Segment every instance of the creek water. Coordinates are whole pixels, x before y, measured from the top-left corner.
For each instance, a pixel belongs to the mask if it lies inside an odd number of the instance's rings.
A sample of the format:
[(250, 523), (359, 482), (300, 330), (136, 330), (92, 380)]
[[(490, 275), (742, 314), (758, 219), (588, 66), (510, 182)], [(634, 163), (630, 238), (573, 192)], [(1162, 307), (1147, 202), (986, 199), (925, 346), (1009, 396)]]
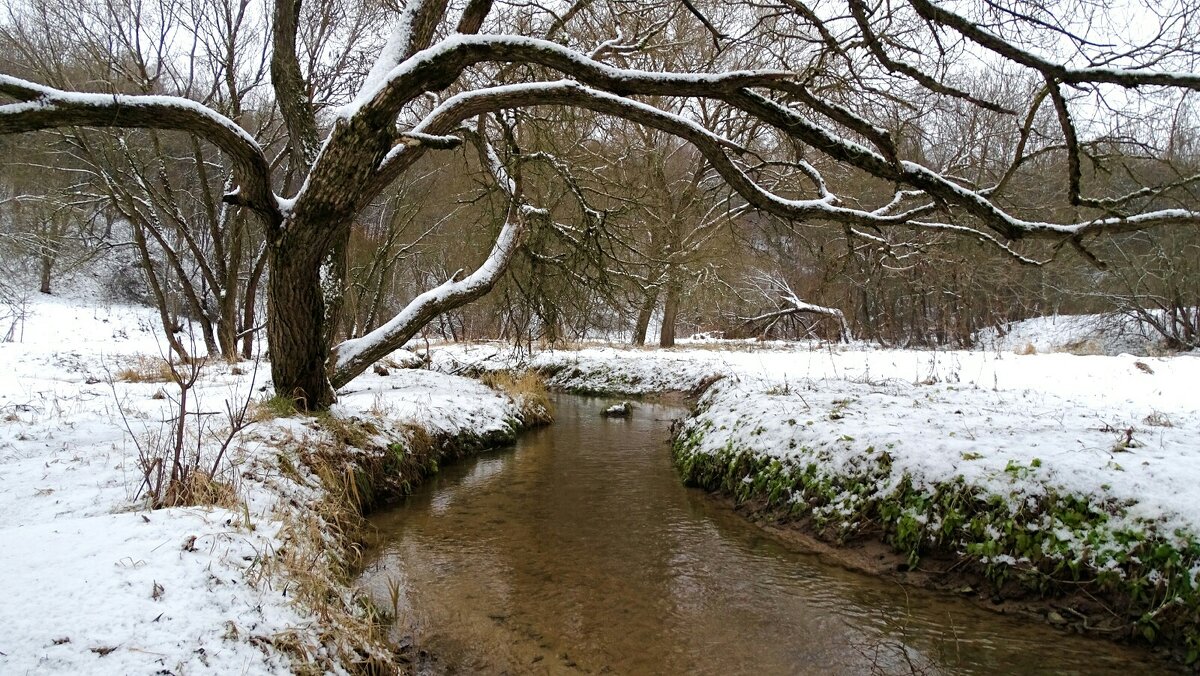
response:
[(844, 570), (788, 548), (698, 490), (683, 488), (671, 463), (668, 440), (670, 420), (684, 414), (680, 407), (642, 403), (627, 420), (606, 418), (599, 414), (611, 400), (559, 395), (555, 424), (523, 435), (515, 448), (464, 460), (441, 470), (402, 504), (371, 518), (379, 540), (370, 550), (361, 583), (379, 605), (399, 610), (394, 636), (424, 656), (418, 670), (429, 673), (816, 674), (918, 673), (1028, 674), (1033, 673), (1136, 674), (1161, 672), (1168, 667), (1140, 651), (1059, 632), (1043, 624), (994, 614), (955, 599)]

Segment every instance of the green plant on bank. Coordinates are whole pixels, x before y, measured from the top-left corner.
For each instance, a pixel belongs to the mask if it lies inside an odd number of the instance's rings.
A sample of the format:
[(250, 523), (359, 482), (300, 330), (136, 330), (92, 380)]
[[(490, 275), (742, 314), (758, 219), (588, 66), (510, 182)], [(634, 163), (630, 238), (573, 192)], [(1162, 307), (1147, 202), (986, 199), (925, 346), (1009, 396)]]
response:
[[(740, 502), (755, 500), (787, 518), (808, 518), (819, 535), (840, 541), (877, 533), (916, 568), (924, 555), (939, 552), (959, 556), (990, 583), (996, 593), (1016, 587), (1045, 599), (1075, 588), (1106, 600), (1117, 625), (1102, 628), (1181, 648), (1185, 660), (1192, 665), (1200, 658), (1200, 544), (1189, 534), (1178, 532), (1166, 537), (1150, 524), (1113, 518), (1123, 513), (1123, 505), (1090, 503), (1086, 498), (1047, 491), (1040, 495), (990, 495), (958, 478), (931, 486), (919, 485), (907, 473), (894, 477), (891, 454), (868, 447), (838, 473), (825, 470), (823, 454), (802, 447), (786, 458), (772, 457), (729, 443), (713, 452), (700, 450), (706, 436), (714, 432), (712, 421), (695, 414), (673, 440), (673, 458), (686, 484), (731, 495)], [(1015, 479), (1036, 471), (1042, 463), (1035, 458), (1028, 466), (1010, 462), (1003, 472)]]
[(276, 395), (253, 402), (251, 418), (256, 422), (263, 422), (274, 419), (294, 416), (298, 413), (297, 402), (292, 398), (280, 395)]

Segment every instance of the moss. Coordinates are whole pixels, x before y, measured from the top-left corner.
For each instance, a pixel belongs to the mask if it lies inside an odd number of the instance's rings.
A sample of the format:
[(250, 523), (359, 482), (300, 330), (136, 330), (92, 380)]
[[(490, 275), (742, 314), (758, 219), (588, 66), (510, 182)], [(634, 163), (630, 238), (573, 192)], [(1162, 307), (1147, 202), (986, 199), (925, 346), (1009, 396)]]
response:
[[(958, 477), (951, 481), (923, 487), (906, 474), (894, 476), (890, 454), (866, 448), (844, 474), (825, 471), (817, 453), (805, 448), (782, 460), (728, 443), (714, 453), (698, 451), (712, 424), (684, 424), (673, 443), (673, 459), (686, 484), (730, 495), (740, 502), (757, 500), (785, 519), (805, 518), (819, 536), (840, 542), (856, 537), (879, 536), (915, 568), (929, 554), (949, 555), (990, 583), (993, 593), (1021, 593), (1049, 599), (1078, 589), (1103, 600), (1113, 616), (1104, 630), (1178, 649), (1189, 664), (1200, 656), (1200, 599), (1195, 571), (1200, 571), (1200, 544), (1184, 532), (1164, 536), (1148, 524), (1114, 526), (1122, 506), (1096, 504), (1082, 497), (1048, 492), (1038, 497), (987, 495)], [(1037, 464), (1009, 466), (1005, 471), (1015, 477), (1034, 470)]]

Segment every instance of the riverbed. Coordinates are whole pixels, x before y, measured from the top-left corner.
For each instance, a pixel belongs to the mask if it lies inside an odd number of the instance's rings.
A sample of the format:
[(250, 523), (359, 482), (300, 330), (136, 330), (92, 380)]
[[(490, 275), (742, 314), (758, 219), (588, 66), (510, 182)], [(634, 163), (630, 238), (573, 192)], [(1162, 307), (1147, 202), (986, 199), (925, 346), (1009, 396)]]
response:
[(700, 491), (683, 487), (670, 460), (669, 422), (685, 413), (681, 407), (641, 403), (627, 420), (599, 414), (611, 400), (557, 395), (555, 424), (523, 435), (514, 450), (485, 454), (445, 468), (400, 505), (371, 518), (379, 541), (368, 553), (362, 583), (378, 604), (398, 612), (395, 640), (412, 646), (421, 670), (430, 673), (673, 673), (715, 674), (1010, 673), (1156, 673), (1170, 667), (1139, 650), (1059, 632), (1044, 624), (990, 613), (959, 600), (844, 570), (787, 547)]

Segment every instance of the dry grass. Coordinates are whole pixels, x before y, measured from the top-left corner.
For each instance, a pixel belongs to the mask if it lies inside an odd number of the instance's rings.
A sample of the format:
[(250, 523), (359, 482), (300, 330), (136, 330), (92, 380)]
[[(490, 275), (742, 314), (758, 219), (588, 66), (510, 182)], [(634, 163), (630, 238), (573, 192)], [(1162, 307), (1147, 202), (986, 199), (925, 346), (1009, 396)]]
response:
[(1079, 356), (1092, 356), (1105, 354), (1103, 347), (1099, 342), (1093, 339), (1083, 339), (1066, 344), (1061, 346), (1057, 351)]
[(426, 428), (413, 424), (402, 424), (401, 429), (407, 443), (407, 453), (416, 457), (430, 457), (437, 451), (437, 441)]
[(1148, 426), (1169, 428), (1174, 426), (1169, 417), (1165, 414), (1158, 411), (1154, 411), (1143, 419), (1143, 423)]
[(143, 355), (136, 356), (133, 362), (123, 367), (114, 374), (115, 380), (134, 383), (165, 383), (174, 381), (174, 374), (171, 364), (161, 357), (154, 357)]
[(178, 507), (182, 506), (209, 505), (232, 509), (237, 509), (243, 504), (240, 498), (236, 487), (230, 482), (218, 477), (214, 477), (203, 471), (187, 472), (181, 479), (171, 482), (165, 489), (161, 501), (163, 506)]
[(379, 429), (371, 422), (362, 420), (356, 417), (348, 418), (338, 417), (327, 411), (316, 413), (315, 419), (320, 426), (331, 433), (336, 441), (342, 445), (360, 448), (370, 448), (372, 438), (379, 433)]
[(373, 397), (371, 406), (367, 409), (367, 413), (376, 418), (381, 419), (391, 419), (396, 413), (395, 408), (387, 399), (382, 392), (376, 392)]
[[(292, 656), (294, 674), (349, 673), (367, 675), (403, 673), (403, 665), (386, 637), (393, 619), (350, 585), (361, 565), (361, 546), (365, 523), (361, 515), (364, 498), (353, 455), (342, 442), (325, 438), (294, 439), (289, 435), (279, 443), (281, 449), (303, 448), (303, 461), (324, 487), (322, 499), (308, 510), (284, 509), (280, 514), (284, 524), (279, 536), (286, 544), (271, 556), (263, 557), (256, 583), (276, 585), (285, 582), (287, 593), (314, 616), (320, 641), (312, 642), (296, 631), (285, 631), (269, 636), (251, 636), (250, 642), (269, 646)], [(279, 457), (289, 457), (281, 450)]]
[(488, 371), (480, 376), (480, 381), (490, 388), (503, 392), (516, 401), (520, 409), (522, 422), (527, 425), (544, 424), (553, 422), (553, 407), (549, 398), (545, 380), (535, 371), (529, 370), (520, 372), (504, 371)]
[(1025, 344), (1015, 349), (1014, 353), (1018, 355), (1028, 356), (1029, 355), (1034, 355), (1039, 352), (1032, 342), (1026, 342)]

